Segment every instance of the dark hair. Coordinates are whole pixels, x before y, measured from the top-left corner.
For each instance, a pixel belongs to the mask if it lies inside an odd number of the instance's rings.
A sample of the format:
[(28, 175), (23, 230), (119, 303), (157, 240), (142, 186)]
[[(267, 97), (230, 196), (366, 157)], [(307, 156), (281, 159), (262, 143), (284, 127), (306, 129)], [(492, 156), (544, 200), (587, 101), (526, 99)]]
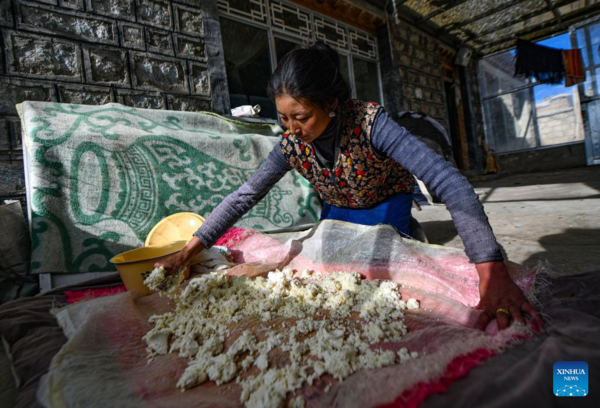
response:
[(299, 48), (290, 52), (283, 57), (269, 81), (267, 88), (267, 94), (271, 100), (275, 101), (276, 97), (283, 95), (288, 95), (295, 99), (303, 99), (325, 110), (337, 99), (341, 103), (349, 99), (350, 93), (347, 83), (341, 73), (338, 54), (329, 46), (321, 42), (317, 42), (308, 48)]

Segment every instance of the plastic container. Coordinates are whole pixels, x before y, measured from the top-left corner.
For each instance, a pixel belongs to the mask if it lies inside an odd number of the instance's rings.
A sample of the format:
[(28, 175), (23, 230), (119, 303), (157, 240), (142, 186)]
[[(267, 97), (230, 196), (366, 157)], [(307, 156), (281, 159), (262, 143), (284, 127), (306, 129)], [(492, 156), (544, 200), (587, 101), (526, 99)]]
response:
[(158, 245), (164, 245), (176, 241), (184, 241), (189, 242), (199, 227), (204, 223), (205, 219), (199, 215), (191, 212), (181, 212), (169, 216), (157, 223), (148, 234), (145, 241), (145, 246)]
[[(187, 243), (187, 241), (178, 241), (163, 245), (157, 245), (142, 247), (119, 254), (109, 261), (115, 265), (128, 291), (134, 290), (139, 292), (143, 295), (147, 295), (155, 293), (143, 283), (153, 270), (156, 262), (180, 251)], [(189, 278), (189, 267), (183, 272), (185, 279)]]

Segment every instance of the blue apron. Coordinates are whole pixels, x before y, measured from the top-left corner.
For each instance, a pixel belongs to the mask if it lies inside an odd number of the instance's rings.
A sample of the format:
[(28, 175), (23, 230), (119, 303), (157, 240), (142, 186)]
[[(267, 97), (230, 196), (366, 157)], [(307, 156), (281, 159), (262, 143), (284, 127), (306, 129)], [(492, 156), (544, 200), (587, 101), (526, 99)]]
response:
[(403, 236), (411, 236), (410, 220), (411, 214), (413, 195), (412, 193), (401, 193), (390, 197), (378, 204), (366, 209), (344, 208), (336, 207), (324, 202), (320, 220), (326, 219), (343, 221), (372, 226), (382, 224), (387, 224), (393, 226)]

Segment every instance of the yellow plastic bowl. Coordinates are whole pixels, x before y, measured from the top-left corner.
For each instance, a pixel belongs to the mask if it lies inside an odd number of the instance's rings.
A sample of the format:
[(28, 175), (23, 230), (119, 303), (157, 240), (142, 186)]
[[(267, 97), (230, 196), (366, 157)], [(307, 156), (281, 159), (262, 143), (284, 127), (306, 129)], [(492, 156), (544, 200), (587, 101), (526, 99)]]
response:
[(165, 245), (175, 241), (184, 241), (189, 242), (199, 227), (204, 223), (205, 219), (199, 215), (191, 212), (182, 212), (168, 216), (155, 225), (149, 233), (145, 241), (145, 246), (158, 245)]
[[(150, 274), (154, 268), (154, 264), (164, 258), (180, 251), (187, 243), (186, 241), (177, 241), (164, 245), (148, 246), (131, 250), (120, 254), (114, 257), (110, 260), (116, 267), (127, 289), (131, 291), (134, 290), (139, 292), (143, 295), (148, 295), (155, 292), (150, 290), (143, 282)], [(189, 268), (185, 268), (184, 275), (186, 279), (189, 277)]]

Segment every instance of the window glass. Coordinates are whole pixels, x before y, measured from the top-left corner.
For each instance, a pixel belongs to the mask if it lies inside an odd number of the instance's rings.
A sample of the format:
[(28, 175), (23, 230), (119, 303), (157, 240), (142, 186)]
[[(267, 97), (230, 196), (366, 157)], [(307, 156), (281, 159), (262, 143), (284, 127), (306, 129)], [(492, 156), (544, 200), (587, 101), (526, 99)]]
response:
[(587, 49), (587, 43), (585, 35), (585, 28), (580, 28), (576, 30), (576, 35), (578, 48), (580, 48), (582, 52), (582, 57), (584, 64), (585, 68), (589, 66), (589, 64)]
[[(579, 104), (578, 87), (565, 87), (564, 79), (560, 84), (539, 84), (533, 87), (534, 101), (536, 109), (537, 128), (539, 133), (541, 146), (545, 146), (580, 141), (584, 139), (583, 130), (581, 122), (581, 109)], [(569, 34), (565, 33), (539, 42), (538, 44), (560, 49), (572, 49)]]
[[(289, 3), (269, 2), (252, 0), (252, 7), (240, 0), (220, 0), (217, 5), (221, 15), (220, 22), (229, 89), (231, 106), (261, 104), (261, 117), (277, 118), (275, 106), (266, 96), (266, 86), (276, 64), (287, 54), (295, 48), (303, 46), (309, 37), (323, 41), (346, 54), (339, 54), (341, 74), (348, 84), (354, 97), (372, 101), (381, 102), (379, 68), (377, 61), (377, 44), (375, 36), (350, 28), (342, 23), (325, 19), (312, 12)], [(267, 24), (266, 4), (270, 4), (271, 25)]]
[(259, 104), (261, 108), (260, 117), (277, 118), (275, 106), (268, 98), (266, 92), (266, 87), (272, 71), (270, 59), (267, 29), (262, 29), (221, 17), (220, 21), (230, 98), (231, 108), (243, 105), (254, 105)]
[(588, 70), (586, 72), (586, 80), (583, 84), (584, 94), (586, 97), (590, 97), (594, 96), (593, 82), (592, 79), (592, 71)]
[(518, 77), (514, 77), (515, 65), (515, 58), (514, 51), (511, 51), (499, 54), (483, 59), (479, 63), (479, 72), (483, 96), (490, 96), (505, 92), (525, 86), (529, 83), (529, 79)]
[(342, 75), (344, 78), (352, 94), (353, 89), (353, 85), (350, 80), (349, 73), (349, 64), (348, 60), (349, 56), (339, 53), (340, 70)]
[(532, 106), (531, 89), (525, 89), (520, 91), (507, 94), (490, 99), (484, 102), (486, 117), (486, 130), (488, 145), (497, 152), (506, 152), (531, 148), (537, 146), (535, 134), (535, 121), (533, 115)]
[(572, 49), (572, 47), (569, 32), (564, 32), (566, 33), (559, 34), (543, 40), (536, 42), (536, 44), (553, 48), (566, 49)]
[(291, 51), (302, 46), (299, 42), (295, 42), (277, 37), (275, 39), (275, 45), (277, 62), (279, 63), (284, 56)]
[(588, 27), (591, 43), (591, 47), (593, 62), (594, 66), (600, 64), (600, 22), (595, 24)]
[(377, 64), (359, 58), (353, 57), (353, 65), (356, 94), (356, 98), (365, 101), (381, 103), (379, 93), (379, 81), (377, 68)]
[(562, 85), (548, 85), (542, 84), (533, 88), (536, 107), (537, 123), (541, 144), (543, 146), (580, 141), (584, 140), (584, 136), (581, 118), (581, 112), (577, 93), (579, 89), (576, 86), (567, 88)]
[[(582, 123), (578, 87), (565, 87), (564, 79), (561, 84), (544, 84), (536, 82), (529, 83), (529, 87), (518, 91), (513, 90), (528, 85), (528, 80), (513, 77), (514, 71), (514, 50), (481, 60), (479, 67), (480, 83), (484, 97), (484, 110), (486, 118), (486, 138), (490, 147), (499, 152), (507, 152), (584, 140), (584, 133)], [(558, 49), (571, 49), (570, 33), (564, 33), (538, 42), (538, 44)], [(585, 95), (592, 96), (594, 89), (590, 74), (594, 71), (586, 71), (587, 81), (583, 84)], [(585, 30), (581, 29), (576, 32), (578, 47), (585, 48)], [(503, 92), (503, 96), (494, 96)]]

